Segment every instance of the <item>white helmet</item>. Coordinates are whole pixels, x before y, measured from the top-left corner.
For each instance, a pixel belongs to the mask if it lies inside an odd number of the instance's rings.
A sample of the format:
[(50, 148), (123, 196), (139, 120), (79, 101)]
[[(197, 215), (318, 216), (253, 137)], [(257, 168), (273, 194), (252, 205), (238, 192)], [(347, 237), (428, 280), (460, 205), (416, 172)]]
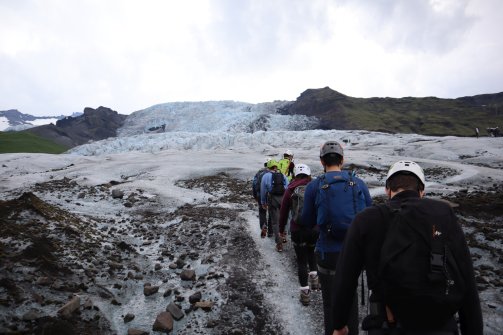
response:
[(267, 157), (266, 157), (263, 162), (265, 164), (266, 164), (273, 158)]
[(399, 161), (395, 163), (394, 163), (390, 168), (387, 175), (386, 181), (393, 175), (399, 172), (411, 173), (418, 177), (422, 184), (425, 185), (425, 178), (424, 173), (421, 167), (416, 163), (412, 161)]
[(286, 150), (284, 154), (289, 156), (293, 156), (293, 152), (290, 150)]
[(305, 164), (297, 164), (299, 165), (295, 165), (294, 169), (294, 173), (296, 176), (300, 174), (304, 174), (309, 176), (311, 175), (311, 171), (309, 167)]

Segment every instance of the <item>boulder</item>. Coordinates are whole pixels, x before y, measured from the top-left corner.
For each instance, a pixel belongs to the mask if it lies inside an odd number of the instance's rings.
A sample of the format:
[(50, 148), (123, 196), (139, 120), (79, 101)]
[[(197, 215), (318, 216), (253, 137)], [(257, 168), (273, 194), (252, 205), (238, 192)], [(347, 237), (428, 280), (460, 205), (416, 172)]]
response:
[(156, 318), (155, 322), (154, 322), (152, 330), (157, 331), (165, 332), (169, 332), (173, 329), (173, 325), (174, 323), (172, 315), (168, 312), (161, 312)]

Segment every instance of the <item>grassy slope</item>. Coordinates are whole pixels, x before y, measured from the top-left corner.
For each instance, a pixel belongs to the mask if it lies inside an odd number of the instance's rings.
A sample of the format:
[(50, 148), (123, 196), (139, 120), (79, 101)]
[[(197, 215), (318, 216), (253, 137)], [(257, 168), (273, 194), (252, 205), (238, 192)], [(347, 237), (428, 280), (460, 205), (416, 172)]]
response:
[(20, 152), (29, 153), (45, 153), (58, 154), (67, 150), (68, 148), (54, 143), (48, 140), (28, 132), (0, 132), (0, 153), (16, 153)]
[(399, 98), (355, 98), (344, 95), (328, 88), (321, 89), (311, 89), (304, 92), (285, 113), (292, 114), (314, 115), (320, 118), (322, 128), (346, 129), (360, 129), (380, 131), (395, 133), (415, 133), (429, 135), (441, 135), (474, 136), (476, 127), (478, 127), (481, 135), (485, 135), (488, 127), (503, 127), (503, 93), (453, 99), (442, 99), (434, 97), (417, 98), (411, 97)]

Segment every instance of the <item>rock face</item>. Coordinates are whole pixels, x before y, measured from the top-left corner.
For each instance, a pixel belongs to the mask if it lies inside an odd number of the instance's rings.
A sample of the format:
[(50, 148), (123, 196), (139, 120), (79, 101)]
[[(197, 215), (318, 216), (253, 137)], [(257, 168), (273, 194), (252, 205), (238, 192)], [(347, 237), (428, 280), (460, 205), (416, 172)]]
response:
[(28, 129), (27, 131), (48, 139), (65, 146), (69, 148), (83, 144), (92, 141), (100, 140), (116, 136), (117, 129), (122, 126), (127, 116), (119, 114), (109, 108), (100, 106), (99, 108), (95, 109), (88, 107), (84, 109), (84, 114), (77, 117), (67, 117), (56, 122), (56, 124), (45, 125)]

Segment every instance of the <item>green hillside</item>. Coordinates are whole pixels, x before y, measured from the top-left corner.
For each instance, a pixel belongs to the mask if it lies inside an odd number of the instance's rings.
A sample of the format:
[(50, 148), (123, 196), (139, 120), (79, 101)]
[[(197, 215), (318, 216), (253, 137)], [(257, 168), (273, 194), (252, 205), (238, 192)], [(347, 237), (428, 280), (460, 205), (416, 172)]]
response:
[(474, 136), (476, 126), (480, 131), (480, 135), (486, 135), (486, 128), (503, 127), (503, 93), (489, 94), (453, 99), (445, 99), (433, 97), (417, 98), (413, 97), (397, 98), (356, 98), (347, 96), (326, 87), (321, 89), (308, 89), (291, 105), (280, 112), (287, 114), (300, 114), (317, 117), (320, 121), (319, 128), (324, 129), (357, 129), (395, 133), (412, 133), (443, 136), (447, 135), (466, 136)]
[(65, 147), (57, 144), (51, 141), (28, 132), (0, 132), (0, 153), (17, 153), (21, 152), (26, 153), (44, 153), (59, 154), (69, 149)]

